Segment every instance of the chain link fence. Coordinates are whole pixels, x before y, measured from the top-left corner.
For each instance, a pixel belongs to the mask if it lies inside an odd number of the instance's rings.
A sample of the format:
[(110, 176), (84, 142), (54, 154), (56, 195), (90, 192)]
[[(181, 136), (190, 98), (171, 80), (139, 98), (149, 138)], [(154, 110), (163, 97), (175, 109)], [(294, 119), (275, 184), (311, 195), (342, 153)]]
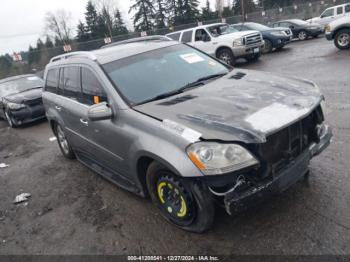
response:
[[(305, 20), (319, 15), (327, 8), (331, 6), (347, 3), (349, 3), (349, 0), (324, 0), (322, 1), (305, 2), (302, 4), (296, 4), (292, 6), (277, 8), (266, 10), (261, 9), (260, 11), (246, 14), (245, 20), (248, 21), (256, 22), (268, 25), (279, 20), (297, 18)], [(45, 67), (52, 57), (65, 53), (63, 45), (58, 47), (46, 48), (44, 50), (29, 52), (20, 52), (22, 60), (17, 62), (11, 61), (15, 68), (9, 72), (5, 72), (0, 67), (0, 78), (12, 75), (28, 73), (40, 73)], [(147, 35), (163, 35), (172, 32), (191, 28), (196, 26), (199, 24), (208, 24), (221, 22), (225, 22), (230, 24), (234, 24), (242, 21), (243, 16), (232, 16), (234, 17), (229, 17), (205, 21), (202, 21), (189, 24), (179, 25), (174, 27), (159, 29), (147, 32)], [(69, 51), (88, 51), (98, 49), (105, 45), (105, 39), (98, 39), (84, 42), (71, 41), (69, 48)], [(110, 38), (111, 42), (117, 42), (141, 36), (141, 32), (134, 32), (124, 35), (114, 36)], [(11, 57), (7, 57), (9, 60)]]

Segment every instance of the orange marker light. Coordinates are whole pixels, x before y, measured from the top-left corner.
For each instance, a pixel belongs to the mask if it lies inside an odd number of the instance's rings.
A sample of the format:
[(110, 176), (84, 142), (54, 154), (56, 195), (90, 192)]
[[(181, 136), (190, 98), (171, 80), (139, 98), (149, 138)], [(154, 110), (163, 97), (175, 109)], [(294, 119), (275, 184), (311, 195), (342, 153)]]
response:
[(202, 170), (206, 169), (205, 165), (201, 162), (193, 152), (189, 152), (188, 155), (192, 162), (201, 170)]
[(94, 104), (99, 104), (100, 103), (100, 99), (99, 96), (94, 96)]

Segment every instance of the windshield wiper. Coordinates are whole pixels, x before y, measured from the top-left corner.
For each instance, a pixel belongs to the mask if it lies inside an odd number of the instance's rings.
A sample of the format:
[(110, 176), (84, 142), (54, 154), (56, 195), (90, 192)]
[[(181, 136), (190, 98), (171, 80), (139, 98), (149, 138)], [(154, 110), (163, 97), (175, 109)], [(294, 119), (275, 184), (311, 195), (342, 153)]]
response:
[(173, 91), (162, 94), (150, 99), (137, 104), (135, 104), (135, 106), (148, 103), (159, 100), (167, 98), (175, 95), (180, 94), (186, 91), (187, 91), (204, 84), (203, 82), (216, 78), (221, 77), (227, 74), (228, 73), (222, 73), (220, 74), (215, 74), (200, 78), (193, 82), (187, 84), (181, 88)]

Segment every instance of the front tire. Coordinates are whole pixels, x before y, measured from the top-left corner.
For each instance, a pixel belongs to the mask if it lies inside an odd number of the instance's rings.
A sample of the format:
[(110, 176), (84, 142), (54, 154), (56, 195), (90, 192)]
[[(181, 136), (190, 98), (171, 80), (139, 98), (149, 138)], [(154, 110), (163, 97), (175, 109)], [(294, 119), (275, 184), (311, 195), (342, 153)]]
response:
[(210, 229), (213, 223), (215, 214), (215, 208), (212, 196), (208, 189), (202, 182), (194, 180), (186, 180), (175, 175), (161, 164), (157, 162), (152, 162), (147, 171), (146, 179), (148, 191), (155, 206), (159, 209), (162, 216), (169, 222), (186, 231), (197, 233), (202, 233)]
[(220, 50), (219, 50), (217, 54), (217, 58), (222, 61), (228, 64), (233, 66), (235, 63), (235, 59), (232, 50), (231, 50), (228, 48), (224, 48)]
[(304, 30), (303, 30), (299, 32), (298, 35), (298, 39), (301, 41), (303, 41), (307, 39), (308, 37), (308, 33)]
[(11, 116), (10, 112), (7, 110), (5, 112), (5, 117), (8, 123), (8, 124), (11, 128), (15, 128), (18, 127), (17, 124), (16, 124)]
[(262, 49), (262, 53), (264, 54), (271, 53), (273, 49), (273, 46), (271, 41), (267, 39), (264, 39), (265, 43), (263, 48)]
[(336, 34), (334, 42), (337, 48), (341, 50), (343, 50), (350, 49), (350, 29), (344, 29), (342, 30), (341, 30)]
[(67, 139), (62, 127), (58, 124), (55, 124), (54, 128), (55, 134), (57, 138), (57, 141), (61, 151), (65, 158), (70, 159), (75, 159), (75, 155), (73, 150)]

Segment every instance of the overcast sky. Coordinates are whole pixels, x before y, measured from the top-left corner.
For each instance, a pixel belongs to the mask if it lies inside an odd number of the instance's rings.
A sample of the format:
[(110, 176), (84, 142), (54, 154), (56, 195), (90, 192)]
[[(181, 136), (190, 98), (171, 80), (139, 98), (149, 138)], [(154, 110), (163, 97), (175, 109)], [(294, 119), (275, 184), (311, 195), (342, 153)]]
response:
[[(73, 18), (72, 23), (75, 29), (79, 20), (84, 20), (84, 14), (87, 0), (9, 0), (5, 1), (2, 1), (0, 11), (0, 54), (18, 52), (18, 51), (27, 50), (30, 44), (34, 45), (39, 37), (45, 36), (44, 25), (44, 18), (46, 13), (50, 11), (54, 11), (58, 9), (65, 9), (71, 13)], [(130, 24), (130, 18), (128, 15), (128, 10), (131, 1), (127, 0), (114, 0), (122, 12), (125, 20), (129, 20), (127, 24)], [(213, 9), (215, 0), (211, 0)], [(201, 0), (201, 4), (205, 4), (205, 0)]]

